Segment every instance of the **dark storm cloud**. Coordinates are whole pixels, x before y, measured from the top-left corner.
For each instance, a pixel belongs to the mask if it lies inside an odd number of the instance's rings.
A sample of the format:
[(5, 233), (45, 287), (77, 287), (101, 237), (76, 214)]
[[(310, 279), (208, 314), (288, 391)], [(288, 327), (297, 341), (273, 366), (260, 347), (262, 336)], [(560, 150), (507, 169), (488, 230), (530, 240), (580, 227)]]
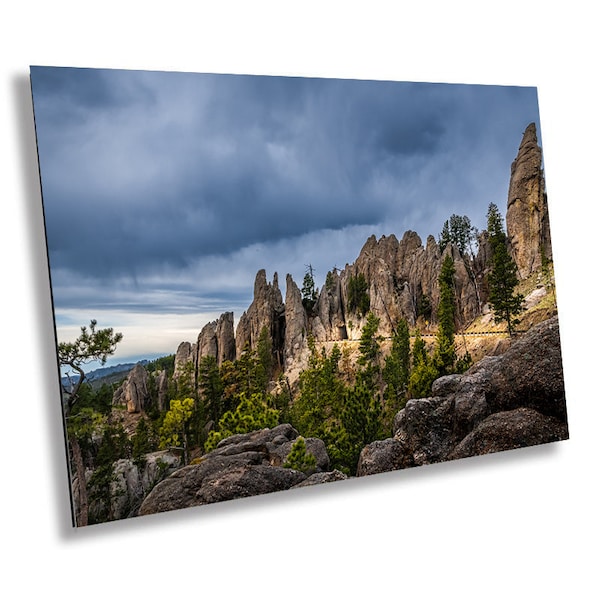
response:
[[(538, 120), (536, 89), (504, 87), (174, 73), (33, 67), (32, 84), (47, 234), (57, 321), (70, 323), (103, 314), (120, 323), (141, 315), (187, 315), (189, 324), (197, 313), (209, 319), (228, 309), (239, 315), (250, 304), (255, 272), (265, 267), (270, 279), (277, 270), (282, 285), (287, 272), (300, 282), (307, 264), (314, 267), (318, 285), (323, 284), (327, 270), (354, 261), (368, 236), (394, 233), (399, 239), (407, 229), (436, 236), (451, 213), (467, 214), (478, 228), (484, 227), (488, 202), (505, 203), (511, 165), (527, 123)], [(182, 334), (175, 326), (174, 340)]]
[(180, 266), (199, 256), (232, 252), (253, 243), (296, 236), (318, 229), (381, 223), (390, 212), (390, 195), (381, 192), (382, 181), (388, 187), (414, 172), (441, 149), (451, 118), (460, 107), (455, 98), (440, 93), (440, 86), (373, 82), (265, 77), (201, 75), (42, 68), (31, 70), (50, 251), (55, 265), (100, 275), (139, 272), (164, 263)]

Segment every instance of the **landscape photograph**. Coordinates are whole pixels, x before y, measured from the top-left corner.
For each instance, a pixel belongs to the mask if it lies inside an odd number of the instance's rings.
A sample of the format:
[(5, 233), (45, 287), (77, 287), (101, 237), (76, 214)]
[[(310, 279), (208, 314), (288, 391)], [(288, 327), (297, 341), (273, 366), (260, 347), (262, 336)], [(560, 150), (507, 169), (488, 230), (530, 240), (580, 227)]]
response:
[(569, 437), (550, 225), (551, 190), (547, 193), (537, 90), (532, 87), (33, 66), (30, 75), (56, 342), (56, 409), (62, 416), (73, 526), (82, 527), (324, 484), (344, 486), (344, 481), (560, 441)]

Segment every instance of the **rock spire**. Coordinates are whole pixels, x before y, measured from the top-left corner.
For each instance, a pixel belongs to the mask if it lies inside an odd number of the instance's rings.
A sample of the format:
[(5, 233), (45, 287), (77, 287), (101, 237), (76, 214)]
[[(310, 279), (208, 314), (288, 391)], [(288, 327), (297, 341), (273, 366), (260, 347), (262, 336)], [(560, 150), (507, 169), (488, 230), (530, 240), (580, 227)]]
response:
[(545, 182), (542, 166), (542, 152), (538, 143), (535, 123), (530, 123), (525, 131), (517, 155), (512, 164), (506, 218), (506, 227), (513, 258), (517, 266), (520, 279), (524, 279), (540, 267), (545, 259), (552, 260), (552, 253)]

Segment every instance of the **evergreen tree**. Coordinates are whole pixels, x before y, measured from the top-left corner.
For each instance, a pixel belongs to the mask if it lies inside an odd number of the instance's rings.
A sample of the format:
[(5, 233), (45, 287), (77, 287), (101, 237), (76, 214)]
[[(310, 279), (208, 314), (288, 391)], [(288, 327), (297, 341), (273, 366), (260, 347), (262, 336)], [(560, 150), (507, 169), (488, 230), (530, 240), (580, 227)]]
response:
[(356, 276), (349, 275), (347, 288), (348, 308), (350, 312), (355, 312), (361, 317), (369, 311), (370, 305), (370, 300), (368, 292), (368, 284), (363, 274), (360, 273)]
[(390, 428), (394, 415), (403, 408), (406, 402), (410, 370), (410, 342), (409, 329), (406, 320), (402, 319), (397, 325), (392, 340), (392, 344), (389, 355), (386, 357), (382, 375), (385, 385), (384, 402), (384, 419), (387, 429)]
[(341, 402), (345, 387), (340, 377), (339, 366), (341, 351), (336, 343), (328, 356), (324, 348), (319, 352), (312, 338), (309, 338), (308, 343), (311, 352), (307, 369), (303, 370), (299, 378), (299, 393), (292, 406), (291, 410), (292, 424), (307, 437), (323, 437), (332, 420), (341, 411)]
[(373, 395), (372, 391), (359, 383), (347, 391), (344, 398), (344, 404), (340, 421), (342, 431), (340, 448), (344, 449), (340, 456), (342, 469), (347, 473), (355, 474), (361, 450), (368, 444), (384, 437), (382, 417), (382, 406), (379, 398)]
[(443, 252), (447, 245), (452, 244), (457, 248), (462, 256), (466, 256), (468, 252), (473, 255), (472, 244), (476, 238), (477, 232), (476, 228), (472, 225), (468, 216), (461, 216), (453, 214), (449, 220), (445, 221), (438, 240), (441, 252)]
[(201, 358), (198, 367), (198, 383), (204, 406), (205, 413), (207, 418), (212, 420), (216, 423), (223, 414), (222, 405), (224, 387), (217, 361), (214, 356), (207, 355)]
[(318, 297), (318, 291), (315, 286), (313, 269), (312, 265), (308, 265), (303, 281), (302, 294), (302, 302), (306, 311), (310, 313), (313, 309)]
[(188, 425), (194, 414), (194, 398), (189, 398), (171, 400), (170, 404), (170, 408), (165, 415), (160, 432), (161, 438), (160, 444), (161, 448), (167, 448), (171, 447), (183, 449), (183, 461), (186, 466), (189, 462), (189, 443), (188, 441), (190, 432)]
[(371, 312), (369, 312), (361, 334), (361, 338), (359, 344), (359, 351), (360, 355), (356, 363), (361, 367), (357, 375), (358, 380), (364, 384), (374, 394), (378, 385), (377, 379), (381, 371), (379, 362), (381, 354), (380, 338), (377, 334), (380, 322), (380, 319)]
[(502, 218), (496, 205), (492, 203), (489, 205), (487, 217), (489, 238), (492, 250), (492, 258), (491, 271), (488, 276), (489, 297), (494, 313), (495, 323), (506, 321), (509, 335), (513, 336), (514, 326), (520, 322), (515, 317), (523, 311), (523, 295), (515, 293), (515, 288), (518, 283), (517, 268), (509, 253), (507, 237), (503, 227)]
[(452, 257), (448, 254), (444, 259), (438, 280), (440, 292), (440, 299), (438, 307), (438, 330), (436, 340), (436, 349), (434, 355), (434, 364), (438, 372), (438, 376), (452, 373), (456, 359), (456, 354), (454, 344), (455, 322), (455, 305), (454, 282), (455, 267)]
[(315, 472), (316, 468), (316, 459), (314, 455), (307, 451), (305, 440), (300, 435), (292, 445), (289, 453), (283, 465), (284, 468), (290, 468), (304, 473), (309, 475)]
[(428, 355), (425, 343), (418, 330), (413, 344), (412, 357), (412, 368), (409, 380), (409, 396), (412, 398), (420, 398), (430, 396), (432, 384), (437, 376), (437, 370), (432, 361)]
[(137, 424), (135, 432), (132, 438), (132, 457), (136, 463), (141, 464), (144, 462), (144, 456), (153, 451), (154, 447), (150, 428), (148, 426), (146, 418), (142, 417)]
[(255, 393), (249, 397), (242, 393), (239, 398), (239, 402), (235, 410), (226, 412), (219, 421), (218, 429), (211, 431), (205, 444), (205, 452), (209, 452), (214, 449), (221, 440), (236, 434), (247, 433), (261, 429), (274, 427), (278, 424), (279, 416), (279, 411), (271, 406), (270, 398), (264, 394)]
[[(70, 454), (75, 472), (80, 483), (79, 488), (79, 507), (74, 519), (77, 526), (88, 526), (88, 502), (87, 489), (85, 483), (85, 469), (80, 441), (81, 428), (86, 429), (83, 418), (70, 420), (75, 414), (73, 409), (80, 398), (81, 387), (84, 383), (86, 376), (83, 365), (95, 360), (105, 365), (108, 356), (114, 354), (117, 344), (122, 340), (123, 334), (115, 333), (112, 328), (96, 329), (97, 321), (91, 319), (89, 329), (82, 325), (80, 336), (73, 342), (62, 342), (58, 344), (57, 349), (58, 359), (61, 370), (68, 368), (67, 376), (70, 384), (63, 387), (63, 397), (67, 400), (64, 409), (64, 416), (67, 423), (66, 430), (71, 452)], [(96, 414), (94, 410), (88, 409), (90, 413)]]

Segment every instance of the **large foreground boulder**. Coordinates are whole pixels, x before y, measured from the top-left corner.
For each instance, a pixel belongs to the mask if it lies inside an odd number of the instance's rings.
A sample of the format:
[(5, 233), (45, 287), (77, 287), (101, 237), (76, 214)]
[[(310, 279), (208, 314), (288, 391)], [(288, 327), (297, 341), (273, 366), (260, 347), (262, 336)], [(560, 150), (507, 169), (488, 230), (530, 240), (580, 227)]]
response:
[[(298, 433), (290, 424), (283, 424), (271, 429), (266, 429), (246, 434), (235, 435), (221, 441), (216, 449), (202, 457), (198, 463), (183, 467), (157, 485), (145, 499), (139, 510), (140, 515), (162, 512), (290, 489), (306, 481), (307, 474), (282, 466), (294, 441), (298, 438)], [(331, 476), (324, 471), (329, 468), (329, 460), (322, 440), (309, 438), (305, 440), (308, 453), (313, 452), (317, 460), (316, 472), (309, 484), (327, 482), (343, 478), (333, 471)]]
[(393, 438), (373, 443), (364, 448), (359, 459), (357, 475), (365, 475), (557, 441), (568, 438), (567, 418), (558, 319), (554, 317), (536, 326), (518, 340), (502, 355), (485, 358), (462, 375), (449, 375), (436, 380), (432, 388), (433, 397), (409, 400), (405, 408), (395, 416)]

